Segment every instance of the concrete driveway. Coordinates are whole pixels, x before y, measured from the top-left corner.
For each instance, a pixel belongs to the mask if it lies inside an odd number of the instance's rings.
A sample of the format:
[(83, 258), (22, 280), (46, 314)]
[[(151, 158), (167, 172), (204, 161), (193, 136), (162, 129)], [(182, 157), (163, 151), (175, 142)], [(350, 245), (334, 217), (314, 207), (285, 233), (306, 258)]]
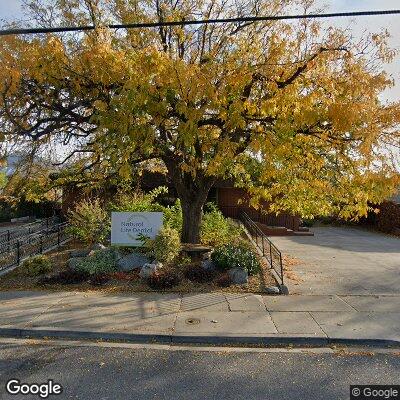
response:
[(354, 228), (342, 227), (317, 227), (311, 229), (315, 233), (315, 237), (275, 237), (271, 239), (284, 254), (299, 259), (299, 264), (291, 267), (295, 279), (286, 279), (291, 294), (336, 294), (387, 295), (400, 294), (400, 239), (387, 235)]

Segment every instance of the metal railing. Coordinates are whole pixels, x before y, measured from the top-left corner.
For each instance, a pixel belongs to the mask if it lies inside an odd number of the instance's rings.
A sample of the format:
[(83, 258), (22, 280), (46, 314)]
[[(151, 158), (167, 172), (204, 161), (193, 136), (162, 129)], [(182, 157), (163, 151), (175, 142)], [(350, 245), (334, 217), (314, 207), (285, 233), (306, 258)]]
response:
[(252, 237), (255, 242), (257, 246), (262, 252), (263, 257), (266, 259), (271, 268), (275, 270), (280, 280), (280, 284), (284, 286), (284, 273), (283, 268), (282, 255), (280, 251), (262, 231), (256, 223), (242, 210), (240, 213), (240, 219)]
[(68, 225), (67, 223), (61, 223), (52, 226), (46, 229), (23, 236), (5, 245), (2, 245), (0, 251), (0, 271), (4, 270), (11, 267), (18, 266), (22, 260), (30, 256), (43, 253), (62, 244), (68, 239), (68, 235), (66, 229)]
[(18, 238), (45, 230), (59, 223), (60, 223), (59, 217), (55, 216), (30, 223), (22, 225), (18, 227), (4, 231), (0, 235), (0, 249), (3, 249), (4, 246), (12, 245)]

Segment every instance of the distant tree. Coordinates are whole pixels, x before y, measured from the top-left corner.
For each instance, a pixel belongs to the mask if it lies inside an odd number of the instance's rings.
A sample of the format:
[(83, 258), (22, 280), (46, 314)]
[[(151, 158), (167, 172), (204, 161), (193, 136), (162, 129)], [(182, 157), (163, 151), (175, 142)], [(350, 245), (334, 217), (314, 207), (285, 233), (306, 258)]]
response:
[(52, 1), (47, 9), (34, 0), (27, 5), (36, 22), (45, 25), (97, 25), (95, 31), (71, 35), (66, 34), (3, 38), (0, 44), (0, 124), (7, 141), (31, 140), (37, 144), (58, 143), (71, 150), (62, 161), (73, 162), (74, 175), (100, 181), (110, 177), (129, 179), (137, 163), (154, 159), (162, 160), (181, 200), (183, 215), (182, 241), (197, 243), (203, 206), (209, 191), (218, 178), (230, 178), (250, 192), (254, 206), (262, 199), (272, 200), (270, 212), (288, 211), (306, 217), (336, 213), (344, 219), (367, 214), (368, 202), (378, 203), (393, 192), (399, 177), (395, 167), (395, 150), (399, 143), (400, 108), (398, 103), (386, 104), (380, 100), (380, 94), (394, 83), (382, 69), (382, 64), (392, 60), (394, 52), (387, 47), (388, 34), (370, 34), (359, 41), (352, 40), (350, 32), (332, 28), (323, 29), (317, 21), (208, 24), (135, 30), (109, 30), (103, 26), (110, 22), (164, 21), (223, 18), (245, 15), (268, 15), (285, 14), (296, 8), (308, 13), (313, 7), (313, 0), (250, 0), (243, 2), (216, 0), (100, 0)]

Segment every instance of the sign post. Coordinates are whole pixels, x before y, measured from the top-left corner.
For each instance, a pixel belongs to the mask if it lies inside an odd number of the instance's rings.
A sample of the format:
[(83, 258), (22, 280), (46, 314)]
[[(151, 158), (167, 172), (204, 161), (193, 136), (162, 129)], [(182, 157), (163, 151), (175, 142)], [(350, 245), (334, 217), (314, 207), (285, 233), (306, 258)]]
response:
[(163, 214), (162, 212), (112, 212), (111, 219), (112, 224), (111, 235), (111, 244), (121, 246), (130, 246), (135, 247), (140, 246), (143, 242), (138, 238), (141, 236), (145, 236), (154, 239), (162, 226)]

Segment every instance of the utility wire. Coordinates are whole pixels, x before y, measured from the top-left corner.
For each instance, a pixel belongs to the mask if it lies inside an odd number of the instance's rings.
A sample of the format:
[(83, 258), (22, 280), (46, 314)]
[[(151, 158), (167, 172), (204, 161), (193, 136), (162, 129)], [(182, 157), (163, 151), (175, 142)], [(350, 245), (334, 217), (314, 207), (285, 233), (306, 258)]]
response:
[[(400, 14), (400, 10), (383, 10), (379, 11), (369, 11), (347, 12), (316, 14), (286, 15), (270, 16), (263, 16), (243, 17), (219, 19), (195, 20), (187, 20), (143, 23), (119, 24), (111, 24), (105, 26), (111, 29), (131, 29), (146, 28), (163, 27), (208, 24), (231, 23), (246, 23), (264, 21), (289, 20), (302, 19), (316, 19), (342, 17), (353, 17), (370, 16), (389, 15)], [(93, 30), (97, 27), (91, 25), (85, 26), (60, 27), (48, 28), (34, 28), (10, 29), (0, 30), (0, 36), (11, 35), (31, 34), (85, 31)]]

